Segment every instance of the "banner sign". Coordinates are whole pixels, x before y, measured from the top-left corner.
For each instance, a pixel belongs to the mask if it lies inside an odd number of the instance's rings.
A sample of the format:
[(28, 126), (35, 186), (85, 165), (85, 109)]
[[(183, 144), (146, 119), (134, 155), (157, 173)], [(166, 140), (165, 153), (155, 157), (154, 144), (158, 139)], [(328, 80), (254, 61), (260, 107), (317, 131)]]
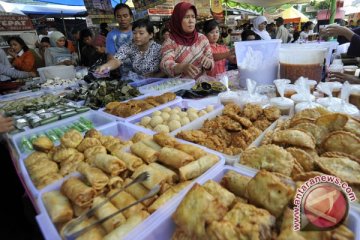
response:
[(24, 31), (33, 30), (34, 28), (32, 22), (27, 16), (19, 15), (0, 15), (0, 31)]
[(133, 2), (134, 6), (137, 11), (140, 10), (145, 10), (150, 8), (154, 8), (156, 6), (165, 2), (165, 0), (133, 0)]

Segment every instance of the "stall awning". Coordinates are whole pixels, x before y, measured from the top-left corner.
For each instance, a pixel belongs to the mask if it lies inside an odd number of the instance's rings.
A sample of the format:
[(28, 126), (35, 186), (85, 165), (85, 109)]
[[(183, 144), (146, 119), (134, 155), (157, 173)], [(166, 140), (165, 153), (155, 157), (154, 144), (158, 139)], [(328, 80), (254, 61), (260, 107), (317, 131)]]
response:
[[(36, 0), (34, 1), (49, 3), (64, 5), (73, 6), (84, 6), (84, 1), (82, 0)], [(121, 3), (125, 3), (128, 1), (124, 0), (111, 0), (112, 7), (114, 7), (121, 2)]]
[(246, 3), (262, 7), (266, 8), (269, 7), (275, 7), (280, 6), (284, 4), (293, 4), (306, 3), (311, 1), (309, 0), (271, 0), (273, 1), (265, 0), (232, 0), (241, 3)]
[(73, 15), (82, 14), (86, 12), (86, 8), (83, 6), (69, 6), (53, 4), (39, 5), (23, 4), (13, 3), (9, 3), (21, 11), (26, 14), (30, 14), (51, 15), (61, 15), (59, 14), (68, 15)]

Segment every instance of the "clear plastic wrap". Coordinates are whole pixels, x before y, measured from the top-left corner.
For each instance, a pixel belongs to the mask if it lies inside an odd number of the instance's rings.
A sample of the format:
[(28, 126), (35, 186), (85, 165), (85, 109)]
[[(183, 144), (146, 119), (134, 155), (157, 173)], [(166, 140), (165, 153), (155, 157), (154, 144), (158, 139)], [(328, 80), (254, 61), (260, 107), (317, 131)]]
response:
[(293, 112), (294, 106), (294, 101), (288, 98), (286, 98), (284, 97), (286, 85), (290, 82), (290, 80), (286, 80), (278, 79), (280, 80), (275, 80), (274, 83), (280, 96), (280, 97), (271, 98), (270, 100), (270, 104), (277, 107), (281, 110), (282, 115), (289, 115)]
[(344, 113), (352, 116), (357, 117), (360, 115), (359, 109), (354, 105), (350, 103), (349, 102), (349, 98), (351, 91), (351, 85), (347, 82), (346, 81), (343, 85), (341, 92), (340, 99), (341, 97), (341, 102), (337, 104), (333, 104), (328, 107), (328, 110), (334, 112)]
[(244, 106), (245, 104), (250, 103), (262, 105), (264, 105), (268, 103), (268, 97), (264, 95), (262, 95), (256, 92), (257, 87), (257, 83), (253, 80), (249, 79), (246, 80), (247, 87), (247, 91), (238, 91), (238, 95), (239, 99), (238, 98), (238, 103), (240, 106)]

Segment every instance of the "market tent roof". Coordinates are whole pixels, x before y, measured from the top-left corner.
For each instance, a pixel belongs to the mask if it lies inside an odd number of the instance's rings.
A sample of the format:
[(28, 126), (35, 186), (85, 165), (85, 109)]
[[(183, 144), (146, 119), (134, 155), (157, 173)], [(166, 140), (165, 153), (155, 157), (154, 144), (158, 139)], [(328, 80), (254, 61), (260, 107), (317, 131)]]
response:
[(285, 10), (281, 13), (281, 17), (284, 19), (291, 19), (300, 18), (301, 20), (301, 22), (305, 22), (309, 21), (309, 18), (302, 13), (296, 9), (292, 7)]
[(70, 6), (54, 4), (38, 5), (24, 4), (12, 3), (8, 3), (10, 4), (21, 11), (26, 14), (37, 14), (52, 15), (61, 14), (68, 15), (72, 15), (81, 14), (86, 12), (86, 8), (83, 6)]
[(306, 3), (311, 1), (309, 0), (270, 0), (234, 0), (235, 2), (252, 4), (253, 5), (260, 6), (265, 8), (270, 7), (275, 7), (280, 6), (284, 4), (293, 4)]
[[(57, 4), (63, 5), (74, 6), (84, 6), (84, 0), (37, 0), (35, 1), (41, 2)], [(112, 7), (114, 7), (121, 2), (124, 3), (128, 2), (127, 1), (115, 0), (110, 0), (112, 5)]]

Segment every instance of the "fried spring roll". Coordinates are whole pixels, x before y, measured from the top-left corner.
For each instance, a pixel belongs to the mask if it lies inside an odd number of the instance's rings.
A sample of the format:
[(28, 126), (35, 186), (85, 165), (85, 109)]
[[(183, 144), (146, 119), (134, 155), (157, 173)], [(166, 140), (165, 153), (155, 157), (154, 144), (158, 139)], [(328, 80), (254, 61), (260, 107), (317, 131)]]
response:
[(193, 145), (189, 144), (177, 144), (175, 147), (175, 148), (188, 154), (192, 156), (196, 159), (198, 159), (208, 154), (202, 149)]
[(194, 179), (195, 178), (201, 175), (209, 169), (220, 160), (219, 159), (218, 157), (214, 155), (207, 155), (203, 157), (184, 166), (179, 169), (180, 177), (181, 181)]
[(77, 169), (80, 173), (84, 175), (86, 179), (93, 188), (97, 191), (101, 190), (102, 189), (108, 184), (109, 180), (108, 176), (98, 168), (92, 167), (89, 165), (83, 162), (82, 162), (78, 164)]
[(228, 171), (224, 176), (222, 180), (221, 181), (221, 185), (223, 186), (231, 192), (240, 197), (247, 198), (246, 193), (246, 188), (248, 184), (251, 179), (250, 177), (244, 176), (233, 171)]
[(125, 163), (116, 157), (111, 155), (100, 153), (99, 153), (94, 156), (92, 156), (89, 160), (90, 164), (99, 168), (105, 172), (110, 174), (112, 176), (116, 176), (120, 174), (122, 172), (126, 170), (126, 166)]
[(132, 145), (130, 148), (133, 153), (145, 161), (145, 162), (150, 163), (154, 162), (157, 160), (158, 156), (159, 153), (154, 150), (143, 143), (142, 142), (138, 142), (138, 143)]
[[(137, 183), (132, 185), (125, 190), (127, 192), (133, 196), (138, 200), (145, 196), (149, 191), (148, 189), (144, 187), (141, 183)], [(153, 197), (144, 201), (143, 202), (144, 205), (147, 206), (151, 205), (156, 199), (158, 197), (156, 196)], [(124, 181), (124, 185), (126, 185), (133, 181), (133, 180), (129, 178)]]
[(115, 156), (124, 162), (127, 168), (128, 169), (132, 171), (133, 171), (138, 167), (142, 165), (143, 163), (142, 159), (130, 153), (125, 152), (121, 150), (117, 150), (117, 151), (111, 153)]
[(165, 147), (161, 149), (159, 156), (159, 161), (165, 164), (174, 168), (178, 169), (187, 164), (195, 160), (194, 159), (191, 155), (190, 155), (182, 151), (172, 148)]
[(50, 216), (53, 223), (59, 223), (66, 222), (71, 220), (73, 216), (73, 210), (69, 201), (67, 197), (66, 197), (59, 191), (52, 191), (50, 192), (46, 192), (42, 197), (45, 206)]
[(158, 144), (163, 147), (174, 147), (178, 144), (177, 140), (173, 137), (172, 137), (166, 133), (162, 132), (160, 133), (158, 133), (153, 136), (154, 141)]
[[(124, 191), (118, 194), (112, 199), (111, 200), (112, 204), (119, 209), (121, 209), (137, 201), (132, 195)], [(140, 202), (139, 204), (135, 205), (123, 212), (123, 215), (127, 218), (131, 217), (131, 216), (136, 214), (141, 211), (144, 207)], [(112, 190), (107, 194), (108, 197), (115, 193), (118, 190)]]
[(85, 207), (91, 205), (95, 196), (96, 193), (94, 189), (88, 186), (80, 180), (77, 178), (71, 177), (64, 182), (61, 187), (61, 193), (68, 197), (72, 202), (81, 207)]
[(160, 151), (162, 147), (156, 143), (156, 142), (151, 139), (147, 139), (140, 141), (149, 147), (156, 151)]

